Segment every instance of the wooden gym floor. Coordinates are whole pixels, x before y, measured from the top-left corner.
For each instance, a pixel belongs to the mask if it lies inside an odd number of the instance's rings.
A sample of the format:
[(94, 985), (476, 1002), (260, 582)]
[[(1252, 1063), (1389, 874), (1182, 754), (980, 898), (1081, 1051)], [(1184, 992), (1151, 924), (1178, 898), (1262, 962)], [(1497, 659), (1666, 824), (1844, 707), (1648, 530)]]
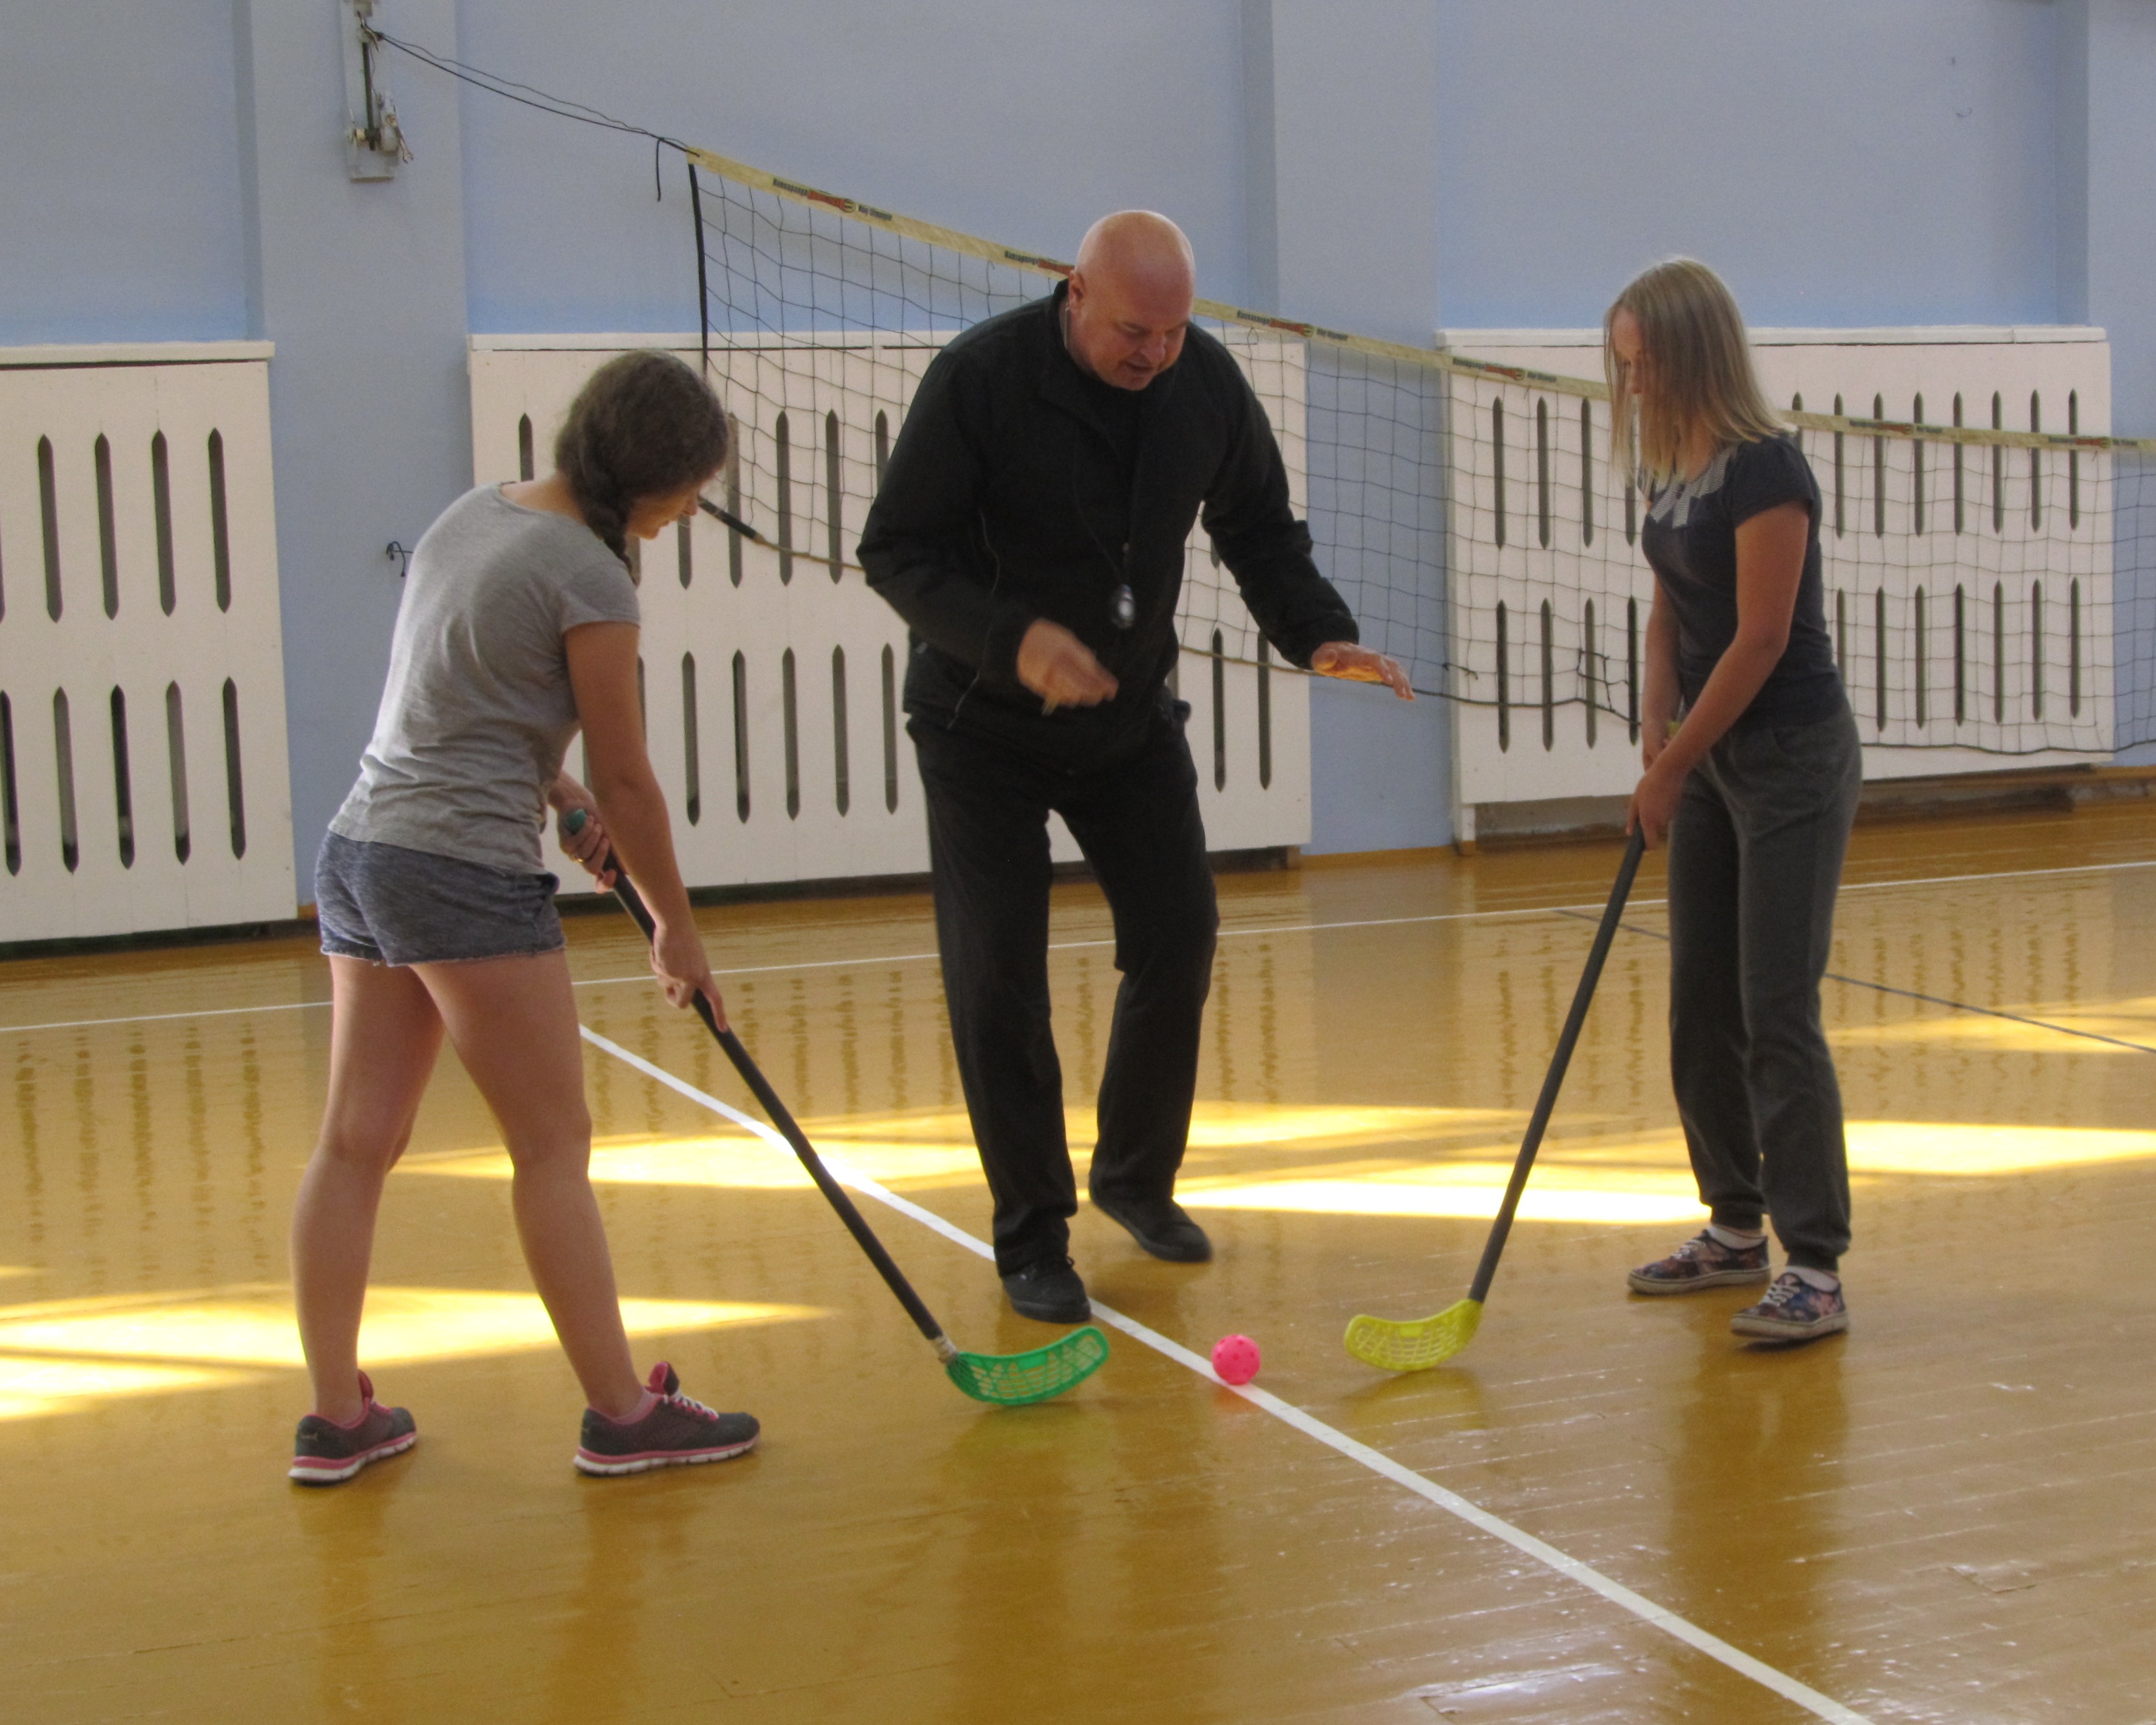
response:
[[(0, 1144), (0, 1659), (10, 1720), (973, 1722), (2055, 1720), (2135, 1725), (2156, 1712), (2156, 817), (2141, 805), (1861, 830), (1826, 1002), (1845, 1087), (1858, 1194), (1851, 1336), (1791, 1353), (1738, 1348), (1725, 1327), (1743, 1291), (1643, 1301), (1621, 1280), (1697, 1221), (1666, 1081), (1659, 865), (1644, 873), (1479, 1338), (1450, 1369), (1381, 1380), (1338, 1347), (1350, 1315), (1426, 1316), (1462, 1294), (1614, 866), (1614, 846), (1231, 875), (1186, 1192), (1220, 1248), (1208, 1268), (1157, 1265), (1090, 1210), (1075, 1223), (1079, 1263), (1104, 1306), (1199, 1353), (1231, 1329), (1260, 1339), (1271, 1402), (1238, 1397), (1123, 1329), (1104, 1371), (1060, 1403), (999, 1412), (962, 1399), (803, 1177), (760, 1140), (594, 1043), (588, 1054), (599, 1178), (639, 1352), (677, 1362), (690, 1392), (763, 1418), (766, 1445), (747, 1461), (603, 1482), (571, 1471), (578, 1401), (514, 1251), (503, 1157), (462, 1073), (446, 1060), (386, 1206), (365, 1352), (385, 1395), (416, 1410), (421, 1445), (338, 1490), (306, 1494), (282, 1477), (305, 1389), (288, 1316), (283, 1232), (323, 1086), (325, 967), (304, 941), (0, 964), (0, 1042), (12, 1064), (12, 1128)], [(703, 917), (742, 1034), (819, 1140), (901, 1195), (978, 1237), (988, 1219), (945, 1041), (926, 901), (890, 897), (709, 911)], [(655, 999), (622, 918), (571, 922), (590, 1029), (732, 1107), (752, 1105), (693, 1022)], [(1053, 978), (1076, 1131), (1102, 1054), (1115, 979), (1096, 896), (1060, 888)], [(1052, 1333), (1004, 1312), (988, 1266), (912, 1219), (866, 1207), (962, 1347), (1014, 1351)]]

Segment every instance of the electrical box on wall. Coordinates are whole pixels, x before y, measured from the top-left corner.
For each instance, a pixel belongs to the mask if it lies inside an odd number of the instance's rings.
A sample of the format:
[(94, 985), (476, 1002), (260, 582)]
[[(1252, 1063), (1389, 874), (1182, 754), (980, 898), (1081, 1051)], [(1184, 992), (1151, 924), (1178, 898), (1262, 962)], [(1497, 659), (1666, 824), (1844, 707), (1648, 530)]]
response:
[(349, 177), (354, 180), (383, 180), (393, 177), (400, 161), (411, 159), (399, 126), (393, 103), (381, 85), (380, 46), (372, 33), (376, 0), (337, 0), (342, 48), (346, 105), (346, 135)]

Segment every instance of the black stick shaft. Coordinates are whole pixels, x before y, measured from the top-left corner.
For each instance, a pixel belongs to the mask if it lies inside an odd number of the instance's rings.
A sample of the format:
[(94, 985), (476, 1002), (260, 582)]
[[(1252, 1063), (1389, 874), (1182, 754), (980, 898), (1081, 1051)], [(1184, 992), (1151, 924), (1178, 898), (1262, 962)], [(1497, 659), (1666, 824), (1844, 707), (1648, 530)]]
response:
[(706, 229), (701, 209), (700, 182), (696, 162), (685, 157), (690, 192), (692, 218), (697, 251), (697, 273), (700, 303), (700, 362), (701, 375), (709, 380), (711, 369), (710, 352), (710, 299), (707, 276), (707, 254)]
[(699, 507), (735, 532), (758, 544), (765, 544), (768, 542), (760, 532), (742, 519), (707, 499), (701, 496), (697, 500)]
[[(828, 1200), (921, 1333), (931, 1343), (945, 1344), (945, 1333), (847, 1194), (830, 1173), (786, 1106), (732, 1029), (720, 1028), (710, 1000), (700, 993), (692, 998), (696, 1011)], [(650, 913), (616, 858), (610, 852), (604, 865), (615, 875), (614, 893), (649, 942), (655, 937), (655, 925)]]
[(1494, 1222), (1468, 1298), (1478, 1303), (1485, 1301), (1543, 1136), (1553, 1111), (1645, 850), (1644, 834), (1637, 830), (1632, 834), (1512, 1172), (1502, 1207)]

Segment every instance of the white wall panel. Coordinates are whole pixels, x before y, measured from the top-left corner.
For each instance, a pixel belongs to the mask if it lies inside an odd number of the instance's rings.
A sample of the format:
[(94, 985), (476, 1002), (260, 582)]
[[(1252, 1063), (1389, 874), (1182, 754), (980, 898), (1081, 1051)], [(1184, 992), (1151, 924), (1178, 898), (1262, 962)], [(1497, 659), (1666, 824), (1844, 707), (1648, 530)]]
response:
[[(737, 497), (729, 501), (775, 545), (748, 542), (706, 516), (687, 528), (686, 562), (676, 533), (644, 546), (639, 554), (648, 733), (654, 765), (668, 792), (684, 875), (692, 886), (808, 881), (925, 872), (928, 860), (921, 793), (901, 704), (907, 649), (904, 624), (866, 585), (856, 559), (860, 523), (903, 408), (942, 337), (901, 343), (798, 338), (713, 347), (717, 386), (741, 431)], [(1179, 686), (1193, 708), (1189, 732), (1209, 846), (1218, 851), (1300, 844), (1310, 833), (1307, 690), (1300, 675), (1237, 661), (1255, 630), (1196, 531), (1188, 560)], [(471, 352), (475, 481), (516, 478), (527, 446), (540, 473), (566, 408), (588, 373), (632, 337), (479, 337)], [(1299, 508), (1303, 496), (1300, 412), (1283, 416), (1276, 404)], [(1277, 393), (1301, 373), (1267, 352), (1263, 386)], [(1060, 822), (1050, 819), (1055, 855), (1065, 861), (1079, 855)], [(834, 557), (830, 438), (836, 432), (837, 556)], [(1214, 622), (1222, 624), (1226, 655), (1217, 666), (1208, 649)], [(690, 722), (683, 656), (694, 659), (695, 723)], [(834, 686), (834, 654), (843, 654), (844, 727)]]
[[(6, 701), (0, 786), (6, 803), (0, 940), (18, 941), (209, 927), (291, 917), (295, 908), (265, 358), (127, 364), (122, 350), (102, 349), (100, 362), (65, 363), (45, 349), (28, 365), (0, 362), (0, 691)], [(64, 701), (68, 748), (63, 752), (58, 714)]]
[[(2096, 454), (1938, 444), (1808, 432), (1801, 439), (1821, 489), (1825, 602), (1873, 779), (2108, 760), (2112, 752), (2110, 457)], [(1563, 394), (1519, 382), (1452, 377), (1448, 403), (1448, 556), (1455, 671), (1456, 799), (1471, 821), (1473, 805), (1624, 793), (1637, 781), (1639, 750), (1626, 719), (1654, 583), (1627, 525), (1625, 490), (1609, 464), (1609, 404)], [(2002, 429), (2063, 431), (2109, 431), (2108, 348), (2097, 331), (1757, 331), (1761, 379), (1775, 406), (1888, 419), (1952, 423), (1990, 428), (1995, 395)], [(1455, 332), (1462, 354), (1565, 377), (1599, 369), (1599, 351), (1569, 332)], [(1958, 708), (1954, 606), (1961, 593)]]

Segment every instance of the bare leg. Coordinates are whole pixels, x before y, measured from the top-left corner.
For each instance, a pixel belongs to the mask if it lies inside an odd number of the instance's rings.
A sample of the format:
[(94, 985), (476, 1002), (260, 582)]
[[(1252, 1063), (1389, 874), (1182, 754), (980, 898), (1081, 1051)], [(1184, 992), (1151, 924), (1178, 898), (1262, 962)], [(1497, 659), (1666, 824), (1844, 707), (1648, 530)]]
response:
[(299, 1327), (313, 1385), (315, 1413), (346, 1423), (361, 1414), (357, 1348), (376, 1219), (383, 1180), (408, 1142), (416, 1111), (440, 1047), (444, 1028), (432, 1001), (413, 972), (332, 955), (333, 1009), (329, 1091), (321, 1134), (299, 1189), (291, 1230), (293, 1276)]
[(515, 1168), (512, 1199), (520, 1240), (533, 1281), (590, 1404), (612, 1417), (633, 1412), (643, 1394), (624, 1329), (603, 1225), (588, 1177), (591, 1127), (583, 1089), (582, 1048), (565, 955), (559, 952), (415, 967), (465, 1065), (496, 1117)]

